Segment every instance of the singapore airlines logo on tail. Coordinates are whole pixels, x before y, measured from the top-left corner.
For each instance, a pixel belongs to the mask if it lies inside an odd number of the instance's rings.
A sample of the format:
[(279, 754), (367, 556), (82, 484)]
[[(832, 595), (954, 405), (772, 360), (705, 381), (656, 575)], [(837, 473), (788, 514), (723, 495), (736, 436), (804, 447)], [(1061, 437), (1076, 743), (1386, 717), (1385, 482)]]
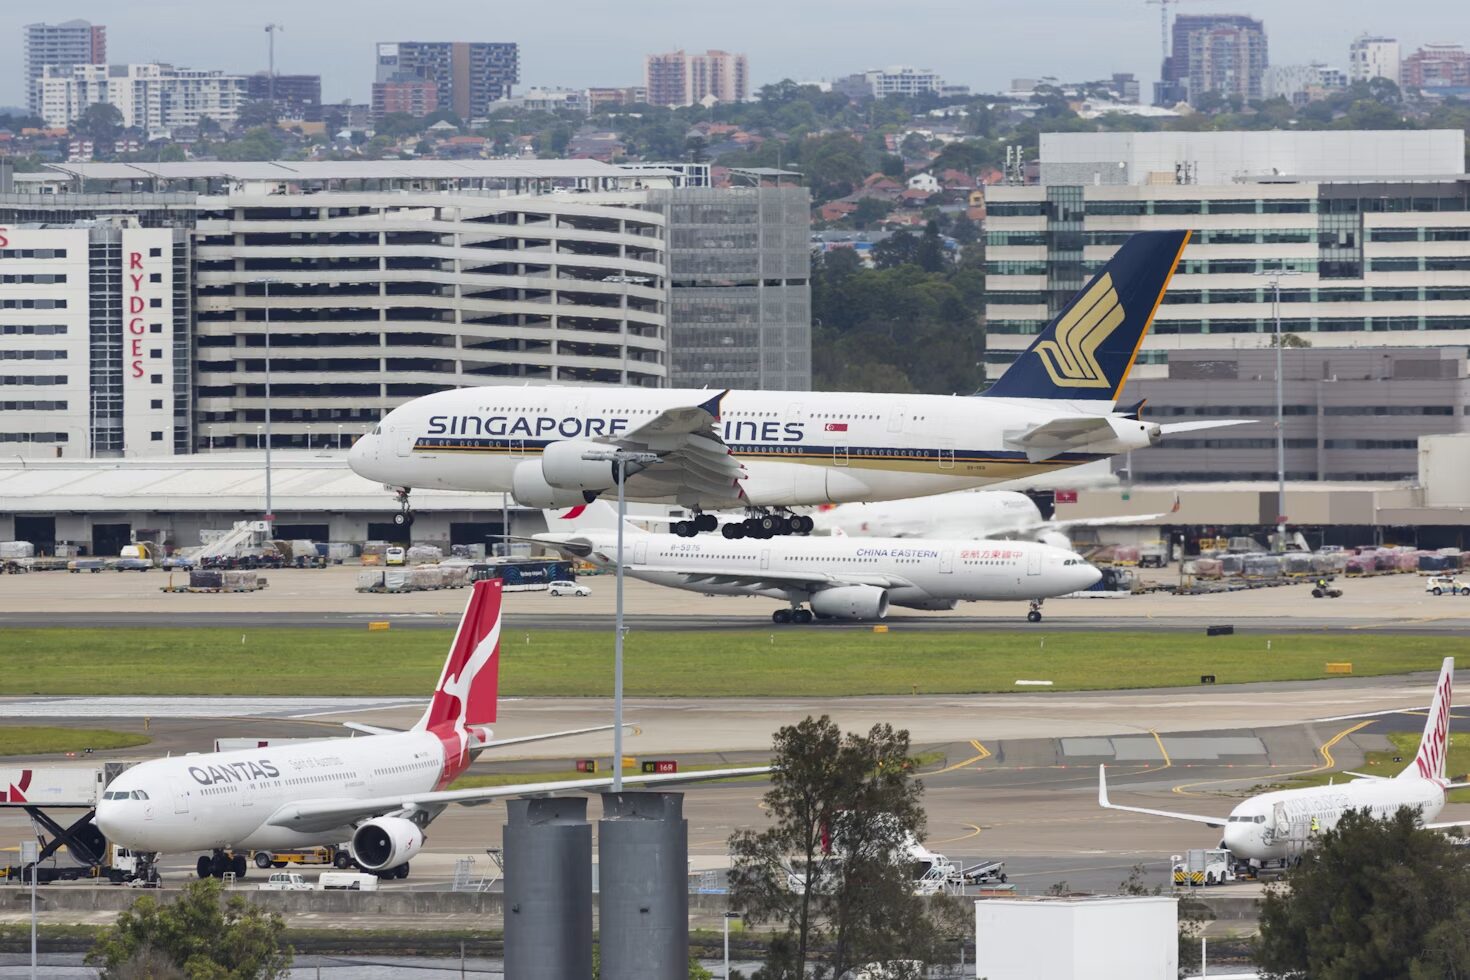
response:
[(1057, 326), (1054, 339), (1042, 340), (1036, 346), (1036, 351), (1053, 383), (1060, 387), (1083, 388), (1107, 388), (1112, 384), (1097, 360), (1096, 350), (1126, 318), (1109, 273), (1105, 273), (1076, 303)]

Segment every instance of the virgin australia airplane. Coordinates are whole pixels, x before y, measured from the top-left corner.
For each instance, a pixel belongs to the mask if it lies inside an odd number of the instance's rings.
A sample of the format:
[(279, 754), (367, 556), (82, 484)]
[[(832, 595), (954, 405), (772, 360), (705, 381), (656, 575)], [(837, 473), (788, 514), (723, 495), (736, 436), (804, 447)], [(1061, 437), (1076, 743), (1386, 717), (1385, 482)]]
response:
[(1454, 667), (1454, 659), (1445, 657), (1416, 757), (1396, 777), (1388, 778), (1345, 773), (1354, 779), (1339, 784), (1263, 792), (1240, 802), (1226, 818), (1114, 804), (1109, 798), (1104, 767), (1099, 766), (1099, 805), (1104, 808), (1201, 823), (1224, 831), (1221, 845), (1238, 859), (1260, 866), (1270, 862), (1287, 862), (1297, 858), (1317, 834), (1332, 829), (1348, 811), (1359, 810), (1384, 820), (1404, 806), (1415, 810), (1424, 829), (1440, 829), (1465, 826), (1465, 822), (1432, 822), (1446, 804), (1446, 791), (1470, 785), (1453, 783), (1446, 778), (1446, 753), (1448, 749)]
[(833, 502), (896, 499), (977, 487), (1042, 471), (1051, 471), (1157, 444), (1167, 432), (1221, 425), (1213, 421), (1159, 425), (1114, 406), (1189, 236), (1187, 230), (1136, 233), (1058, 315), (999, 380), (980, 397), (853, 393), (656, 389), (597, 386), (496, 386), (448, 390), (417, 398), (391, 411), (350, 452), (352, 470), (395, 491), (403, 508), (396, 522), (411, 524), (407, 493), (414, 487), (510, 492), (522, 506), (544, 509), (567, 508), (616, 494), (618, 464), (607, 458), (613, 449), (638, 452), (641, 459), (625, 464), (627, 500), (680, 505), (696, 515), (673, 529), (683, 536), (717, 529), (716, 509), (744, 509), (746, 522), (725, 525), (727, 537), (811, 531), (810, 518), (788, 513), (791, 507)]
[[(711, 595), (769, 596), (790, 604), (772, 613), (775, 623), (810, 623), (815, 617), (860, 620), (884, 619), (890, 605), (926, 610), (953, 609), (959, 601), (1027, 600), (1029, 622), (1041, 621), (1041, 601), (1091, 587), (1102, 574), (1077, 554), (1032, 541), (992, 542), (968, 540), (904, 540), (879, 538), (799, 537), (773, 544), (746, 540), (686, 541), (682, 536), (645, 532), (629, 523), (624, 529), (624, 574), (660, 585)], [(619, 564), (615, 510), (601, 501), (562, 513), (546, 512), (550, 532), (530, 538), (568, 555), (611, 568)]]
[[(142, 860), (141, 876), (155, 881), (157, 852), (207, 852), (196, 861), (199, 877), (246, 874), (246, 850), (278, 850), (350, 842), (349, 854), (359, 867), (384, 877), (407, 877), (410, 861), (425, 844), (425, 828), (450, 804), (476, 805), (498, 798), (606, 788), (613, 780), (603, 778), (454, 790), (449, 787), (485, 749), (603, 730), (611, 726), (496, 740), (487, 726), (496, 720), (501, 621), (501, 581), (476, 582), (434, 694), (421, 720), (408, 732), (352, 725), (366, 737), (328, 739), (278, 747), (187, 755), (144, 762), (122, 773), (106, 788), (96, 810), (95, 823), (112, 843), (132, 849)], [(766, 772), (765, 767), (659, 775), (626, 775), (626, 785), (687, 781)]]

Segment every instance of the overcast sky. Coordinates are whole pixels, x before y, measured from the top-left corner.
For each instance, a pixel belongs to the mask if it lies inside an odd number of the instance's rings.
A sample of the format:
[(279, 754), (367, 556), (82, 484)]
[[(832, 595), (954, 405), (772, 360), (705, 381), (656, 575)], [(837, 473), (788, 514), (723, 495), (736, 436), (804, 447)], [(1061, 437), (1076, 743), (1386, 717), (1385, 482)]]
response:
[[(374, 68), (374, 42), (393, 40), (515, 41), (520, 44), (522, 90), (531, 85), (628, 85), (641, 83), (642, 55), (660, 50), (720, 48), (748, 54), (753, 88), (785, 77), (814, 81), (893, 63), (935, 68), (947, 81), (990, 92), (1005, 88), (1012, 77), (1056, 76), (1068, 82), (1132, 71), (1148, 86), (1157, 77), (1160, 53), (1158, 8), (1137, 0), (744, 0), (697, 3), (681, 0), (238, 0), (0, 0), (0, 45), (11, 68), (0, 74), (0, 104), (24, 104), (21, 26), (82, 18), (106, 25), (111, 63), (158, 61), (244, 73), (266, 68), (266, 23), (277, 22), (277, 71), (322, 74), (324, 101), (369, 101)], [(1184, 0), (1187, 12), (1238, 12), (1264, 18), (1273, 64), (1325, 61), (1345, 68), (1350, 40), (1365, 31), (1396, 36), (1407, 52), (1426, 42), (1470, 43), (1470, 0), (1418, 0), (1395, 5), (1381, 0)]]

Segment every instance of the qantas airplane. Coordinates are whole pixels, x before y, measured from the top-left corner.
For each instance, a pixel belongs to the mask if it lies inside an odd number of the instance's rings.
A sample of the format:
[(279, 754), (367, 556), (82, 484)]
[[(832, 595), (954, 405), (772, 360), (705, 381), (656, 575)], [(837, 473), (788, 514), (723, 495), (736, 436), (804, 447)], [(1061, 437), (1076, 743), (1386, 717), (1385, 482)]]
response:
[(1261, 867), (1270, 862), (1288, 863), (1299, 856), (1316, 834), (1331, 829), (1349, 810), (1365, 810), (1381, 820), (1405, 806), (1417, 809), (1423, 828), (1436, 830), (1467, 825), (1463, 822), (1432, 823), (1446, 804), (1446, 791), (1470, 785), (1451, 783), (1445, 775), (1454, 667), (1454, 658), (1445, 658), (1417, 753), (1411, 764), (1392, 778), (1345, 773), (1356, 778), (1340, 784), (1265, 792), (1237, 804), (1228, 817), (1215, 817), (1119, 805), (1109, 801), (1104, 766), (1099, 768), (1099, 805), (1106, 808), (1190, 821), (1224, 829), (1221, 845), (1239, 859)]
[(522, 506), (541, 509), (568, 508), (616, 494), (616, 463), (587, 456), (621, 448), (650, 458), (628, 465), (625, 490), (630, 501), (680, 505), (696, 514), (672, 529), (687, 537), (719, 527), (715, 509), (744, 509), (746, 521), (724, 525), (726, 538), (810, 532), (811, 518), (788, 511), (794, 506), (932, 495), (1056, 470), (1157, 444), (1165, 433), (1233, 423), (1212, 421), (1159, 424), (1140, 419), (1139, 407), (1114, 407), (1187, 240), (1187, 230), (1134, 234), (993, 386), (978, 397), (852, 393), (649, 389), (606, 386), (494, 386), (447, 390), (415, 399), (389, 412), (349, 453), (353, 471), (396, 492), (403, 509), (395, 522), (411, 524), (408, 496), (411, 487), (510, 492)]
[[(624, 527), (625, 575), (658, 584), (710, 595), (768, 596), (790, 603), (772, 614), (775, 623), (810, 623), (815, 617), (870, 621), (885, 618), (890, 605), (924, 610), (953, 609), (959, 601), (1030, 600), (1029, 622), (1040, 622), (1042, 600), (1089, 588), (1102, 574), (1077, 554), (1034, 542), (980, 542), (968, 540), (909, 541), (877, 538), (799, 537), (773, 544), (738, 540), (690, 541), (679, 535), (646, 532), (630, 523)], [(608, 567), (617, 566), (616, 513), (608, 503), (598, 502), (563, 512), (546, 512), (549, 532), (530, 538), (568, 555)]]
[[(198, 876), (245, 875), (248, 849), (279, 850), (350, 841), (350, 857), (365, 870), (386, 877), (407, 877), (410, 860), (424, 847), (426, 826), (450, 804), (480, 804), (498, 798), (606, 788), (613, 780), (601, 778), (456, 790), (447, 789), (485, 749), (601, 730), (607, 727), (496, 740), (487, 726), (496, 720), (500, 645), (502, 582), (491, 580), (476, 583), (430, 703), (418, 724), (404, 732), (352, 724), (367, 735), (267, 748), (180, 756), (144, 762), (122, 773), (106, 789), (96, 808), (95, 823), (111, 842), (136, 851), (145, 862), (143, 875), (155, 881), (157, 852), (206, 851), (197, 861)], [(623, 783), (643, 785), (764, 773), (767, 767), (623, 777)]]
[(839, 533), (856, 537), (893, 537), (902, 538), (938, 536), (979, 539), (1008, 538), (1037, 541), (1070, 551), (1073, 545), (1066, 532), (1075, 527), (1099, 527), (1150, 523), (1166, 516), (1161, 514), (1063, 520), (1046, 520), (1030, 496), (1010, 490), (956, 492), (929, 497), (869, 503), (842, 504), (813, 514), (816, 533)]

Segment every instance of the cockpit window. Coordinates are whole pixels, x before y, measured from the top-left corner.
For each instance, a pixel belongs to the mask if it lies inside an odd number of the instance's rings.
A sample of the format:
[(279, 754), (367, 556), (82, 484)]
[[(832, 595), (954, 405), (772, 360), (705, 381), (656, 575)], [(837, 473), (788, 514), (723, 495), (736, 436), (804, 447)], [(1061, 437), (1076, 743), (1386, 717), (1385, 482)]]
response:
[(133, 799), (142, 800), (148, 800), (149, 798), (147, 792), (140, 790), (134, 790), (131, 795)]
[(381, 434), (381, 426), (375, 426), (373, 432), (373, 436), (377, 436)]
[(1254, 823), (1263, 823), (1267, 820), (1264, 815), (1257, 815), (1254, 819)]

